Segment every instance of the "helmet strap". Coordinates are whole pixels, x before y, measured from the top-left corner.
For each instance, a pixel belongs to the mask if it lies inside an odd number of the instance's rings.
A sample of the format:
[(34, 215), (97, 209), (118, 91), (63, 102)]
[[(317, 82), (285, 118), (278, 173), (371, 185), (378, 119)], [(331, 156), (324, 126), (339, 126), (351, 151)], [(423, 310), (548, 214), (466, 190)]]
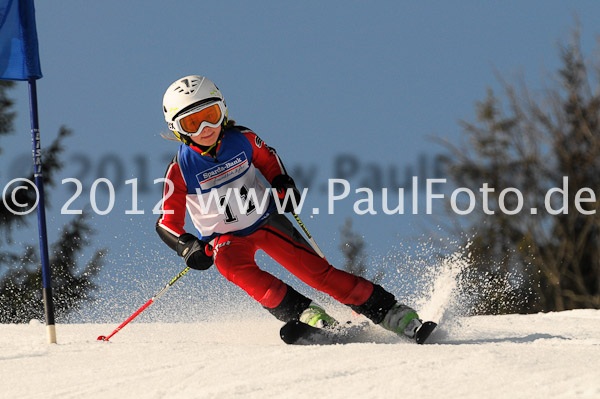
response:
[(177, 138), (180, 141), (187, 145), (189, 145), (192, 143), (193, 143), (189, 136), (182, 134), (179, 133), (175, 131), (172, 131), (173, 133)]
[(225, 130), (223, 125), (216, 142), (210, 146), (202, 146), (195, 143), (189, 136), (181, 135), (181, 141), (185, 144), (189, 146), (193, 146), (201, 150), (201, 155), (206, 155), (210, 156), (212, 151), (216, 148), (218, 149), (218, 147), (221, 142)]

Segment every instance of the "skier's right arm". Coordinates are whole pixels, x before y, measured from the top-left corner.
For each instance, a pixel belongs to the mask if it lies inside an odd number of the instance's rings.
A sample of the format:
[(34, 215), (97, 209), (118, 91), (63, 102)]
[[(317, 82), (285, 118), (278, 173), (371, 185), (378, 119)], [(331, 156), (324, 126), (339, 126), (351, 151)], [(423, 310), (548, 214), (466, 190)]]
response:
[(194, 269), (203, 270), (207, 269), (213, 264), (213, 260), (210, 248), (205, 242), (200, 240), (195, 236), (189, 233), (184, 230), (186, 206), (187, 186), (184, 180), (176, 157), (170, 164), (165, 175), (165, 183), (163, 187), (163, 193), (161, 213), (156, 225), (156, 230), (160, 238), (172, 249), (185, 259), (186, 265)]

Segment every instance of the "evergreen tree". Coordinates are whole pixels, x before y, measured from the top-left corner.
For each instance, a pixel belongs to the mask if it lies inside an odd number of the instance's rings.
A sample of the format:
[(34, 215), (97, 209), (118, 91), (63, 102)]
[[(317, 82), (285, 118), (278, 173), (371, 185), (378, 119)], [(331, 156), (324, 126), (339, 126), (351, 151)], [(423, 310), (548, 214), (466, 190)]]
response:
[[(14, 323), (27, 322), (31, 319), (43, 319), (42, 278), (37, 243), (25, 246), (20, 253), (13, 241), (12, 232), (28, 225), (28, 220), (33, 213), (22, 216), (14, 213), (9, 209), (18, 209), (17, 204), (35, 204), (35, 190), (18, 190), (14, 202), (11, 195), (0, 199), (0, 323)], [(98, 250), (84, 267), (80, 267), (77, 260), (81, 258), (81, 252), (91, 245), (90, 237), (93, 233), (86, 220), (87, 216), (83, 214), (78, 216), (62, 227), (62, 231), (57, 241), (51, 245), (50, 255), (50, 265), (53, 281), (53, 298), (57, 320), (79, 307), (84, 301), (92, 299), (91, 293), (97, 288), (92, 281), (102, 266), (102, 256), (106, 250)], [(44, 150), (42, 155), (44, 182), (47, 188), (55, 185), (54, 176), (61, 169), (60, 155), (63, 150), (62, 141), (72, 133), (68, 128), (61, 127), (58, 136), (51, 145)], [(6, 92), (14, 86), (14, 82), (0, 81), (0, 135), (12, 133), (15, 113), (12, 109), (13, 103)], [(33, 175), (25, 177), (33, 182)]]
[[(367, 265), (367, 255), (365, 252), (365, 242), (361, 235), (356, 232), (352, 229), (352, 218), (347, 218), (341, 229), (341, 241), (340, 248), (345, 259), (343, 269), (352, 274), (359, 276), (366, 277), (369, 271), (369, 267)], [(381, 270), (377, 270), (371, 280), (374, 282), (380, 282), (384, 276), (384, 272)]]

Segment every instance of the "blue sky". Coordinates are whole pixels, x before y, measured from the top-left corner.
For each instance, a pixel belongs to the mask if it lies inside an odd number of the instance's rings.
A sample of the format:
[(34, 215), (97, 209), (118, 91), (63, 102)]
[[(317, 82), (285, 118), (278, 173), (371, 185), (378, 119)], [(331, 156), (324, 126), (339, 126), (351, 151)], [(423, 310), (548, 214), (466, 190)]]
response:
[[(544, 88), (559, 64), (557, 42), (568, 41), (577, 17), (581, 24), (583, 49), (589, 55), (595, 47), (600, 4), (588, 1), (415, 2), (411, 1), (199, 2), (195, 1), (89, 2), (66, 0), (58, 2), (36, 1), (36, 13), (43, 77), (38, 84), (42, 145), (48, 145), (64, 123), (76, 133), (68, 139), (65, 160), (69, 165), (60, 177), (82, 177), (89, 187), (73, 205), (84, 207), (92, 180), (103, 175), (122, 180), (145, 176), (146, 182), (163, 175), (169, 157), (178, 146), (159, 137), (166, 127), (161, 110), (162, 95), (172, 81), (187, 74), (203, 74), (216, 82), (226, 97), (230, 117), (255, 130), (269, 145), (274, 146), (290, 170), (303, 169), (317, 188), (323, 186), (334, 173), (335, 159), (341, 154), (351, 154), (361, 167), (351, 181), (354, 186), (373, 179), (373, 171), (381, 171), (385, 184), (390, 178), (390, 168), (404, 174), (408, 167), (416, 168), (420, 157), (429, 159), (444, 150), (429, 136), (458, 140), (460, 119), (473, 120), (475, 101), (483, 98), (487, 87), (499, 88), (496, 71), (509, 81), (521, 74), (533, 90)], [(116, 209), (107, 216), (93, 218), (99, 241), (111, 249), (109, 265), (113, 270), (143, 263), (170, 275), (181, 266), (154, 234), (155, 217), (149, 211), (159, 198), (158, 187), (150, 187), (139, 196), (146, 215), (123, 215), (130, 204), (129, 186), (121, 184), (116, 194)], [(305, 216), (305, 222), (331, 261), (339, 261), (337, 234), (345, 218), (352, 215), (356, 229), (363, 233), (374, 262), (408, 248), (415, 236), (428, 240), (422, 226), (433, 222), (422, 215), (356, 216), (351, 213), (353, 199), (347, 200), (334, 215)], [(30, 158), (30, 140), (26, 84), (20, 83), (14, 94), (20, 114), (16, 121), (18, 134), (1, 141), (0, 181), (3, 185)], [(58, 214), (70, 191), (60, 187), (53, 197), (55, 206), (48, 212), (51, 236), (69, 218)], [(326, 198), (320, 190), (309, 191), (308, 206), (326, 208)], [(151, 266), (159, 258), (162, 264)]]

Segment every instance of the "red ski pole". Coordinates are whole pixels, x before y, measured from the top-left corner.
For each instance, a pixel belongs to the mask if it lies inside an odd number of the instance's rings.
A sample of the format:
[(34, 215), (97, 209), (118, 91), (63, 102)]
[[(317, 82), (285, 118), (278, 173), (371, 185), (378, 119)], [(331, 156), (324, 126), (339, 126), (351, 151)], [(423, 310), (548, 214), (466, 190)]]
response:
[(96, 340), (103, 341), (107, 341), (114, 335), (135, 318), (148, 307), (159, 297), (165, 293), (175, 282), (189, 271), (191, 267), (187, 267), (182, 271), (166, 285), (155, 295), (126, 320), (120, 325), (108, 336), (99, 336)]

